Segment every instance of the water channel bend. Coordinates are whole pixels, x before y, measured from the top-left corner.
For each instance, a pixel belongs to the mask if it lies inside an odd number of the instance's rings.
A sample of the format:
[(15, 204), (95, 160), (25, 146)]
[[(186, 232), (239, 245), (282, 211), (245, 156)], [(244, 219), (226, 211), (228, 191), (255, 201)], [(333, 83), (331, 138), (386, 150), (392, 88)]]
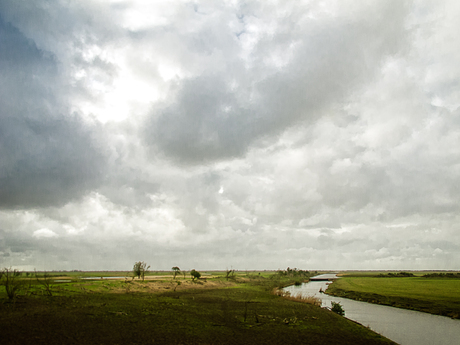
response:
[(447, 345), (458, 344), (460, 337), (460, 321), (441, 316), (433, 315), (425, 313), (386, 306), (367, 303), (327, 295), (318, 291), (325, 291), (330, 283), (327, 281), (311, 281), (298, 286), (290, 286), (283, 289), (290, 292), (292, 296), (299, 295), (306, 295), (318, 297), (322, 300), (322, 306), (331, 308), (331, 301), (340, 303), (345, 311), (345, 317), (355, 321), (392, 340), (401, 345)]

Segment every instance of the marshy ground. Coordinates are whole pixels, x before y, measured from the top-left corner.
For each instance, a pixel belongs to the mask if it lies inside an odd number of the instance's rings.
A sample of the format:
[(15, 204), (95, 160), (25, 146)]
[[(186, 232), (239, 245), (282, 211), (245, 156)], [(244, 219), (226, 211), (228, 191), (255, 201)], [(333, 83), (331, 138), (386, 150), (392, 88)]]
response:
[(1, 291), (0, 296), (0, 323), (2, 327), (1, 337), (3, 344), (391, 344), (392, 342), (362, 326), (320, 307), (283, 298), (272, 293), (273, 288), (295, 282), (275, 275), (251, 275), (247, 274), (228, 281), (223, 276), (211, 276), (207, 279), (193, 282), (190, 278), (150, 277), (143, 282), (136, 280), (83, 280), (72, 277), (60, 277), (71, 281), (52, 284), (52, 296), (46, 296), (43, 286), (31, 279), (25, 292), (12, 302)]

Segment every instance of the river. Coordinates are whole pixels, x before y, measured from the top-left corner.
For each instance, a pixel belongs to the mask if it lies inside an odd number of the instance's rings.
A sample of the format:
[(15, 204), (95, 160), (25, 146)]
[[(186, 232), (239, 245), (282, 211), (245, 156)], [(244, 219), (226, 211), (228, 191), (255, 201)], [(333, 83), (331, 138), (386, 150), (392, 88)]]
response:
[[(399, 344), (404, 345), (424, 345), (459, 344), (460, 340), (460, 320), (454, 320), (447, 317), (439, 316), (426, 313), (357, 301), (327, 295), (319, 292), (321, 288), (324, 292), (330, 282), (324, 281), (311, 281), (298, 286), (289, 286), (283, 290), (290, 292), (292, 296), (299, 295), (311, 295), (321, 298), (323, 307), (331, 307), (331, 301), (338, 302), (342, 305), (345, 312), (345, 317), (355, 321), (390, 339)], [(314, 278), (323, 277), (324, 276), (318, 276)]]

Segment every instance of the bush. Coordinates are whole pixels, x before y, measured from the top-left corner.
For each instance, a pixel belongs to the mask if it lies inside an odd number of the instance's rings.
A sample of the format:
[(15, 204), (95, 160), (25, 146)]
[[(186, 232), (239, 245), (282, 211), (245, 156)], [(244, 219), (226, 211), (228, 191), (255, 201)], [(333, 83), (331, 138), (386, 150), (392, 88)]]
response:
[(331, 302), (332, 306), (331, 310), (336, 313), (342, 316), (346, 315), (345, 314), (345, 312), (342, 306), (339, 302), (333, 302), (333, 301)]
[(201, 274), (197, 271), (194, 269), (192, 269), (190, 273), (192, 277), (192, 280), (199, 279), (201, 276)]

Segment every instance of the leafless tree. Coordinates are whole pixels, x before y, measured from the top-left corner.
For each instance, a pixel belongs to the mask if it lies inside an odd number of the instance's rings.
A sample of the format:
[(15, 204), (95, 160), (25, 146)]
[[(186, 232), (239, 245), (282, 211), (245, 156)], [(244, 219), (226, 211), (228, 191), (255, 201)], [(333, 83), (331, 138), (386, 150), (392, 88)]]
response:
[(17, 294), (23, 286), (23, 282), (20, 277), (22, 273), (16, 269), (10, 268), (3, 268), (0, 274), (0, 284), (5, 286), (6, 292), (9, 299), (12, 300), (17, 296)]
[(226, 277), (227, 281), (230, 279), (234, 279), (234, 274), (235, 270), (234, 269), (228, 270), (227, 268), (226, 273)]
[(41, 280), (39, 277), (36, 271), (35, 272), (35, 277), (39, 284), (43, 285), (45, 289), (45, 292), (47, 296), (52, 296), (52, 292), (51, 290), (52, 284), (52, 280), (50, 274), (45, 271)]

